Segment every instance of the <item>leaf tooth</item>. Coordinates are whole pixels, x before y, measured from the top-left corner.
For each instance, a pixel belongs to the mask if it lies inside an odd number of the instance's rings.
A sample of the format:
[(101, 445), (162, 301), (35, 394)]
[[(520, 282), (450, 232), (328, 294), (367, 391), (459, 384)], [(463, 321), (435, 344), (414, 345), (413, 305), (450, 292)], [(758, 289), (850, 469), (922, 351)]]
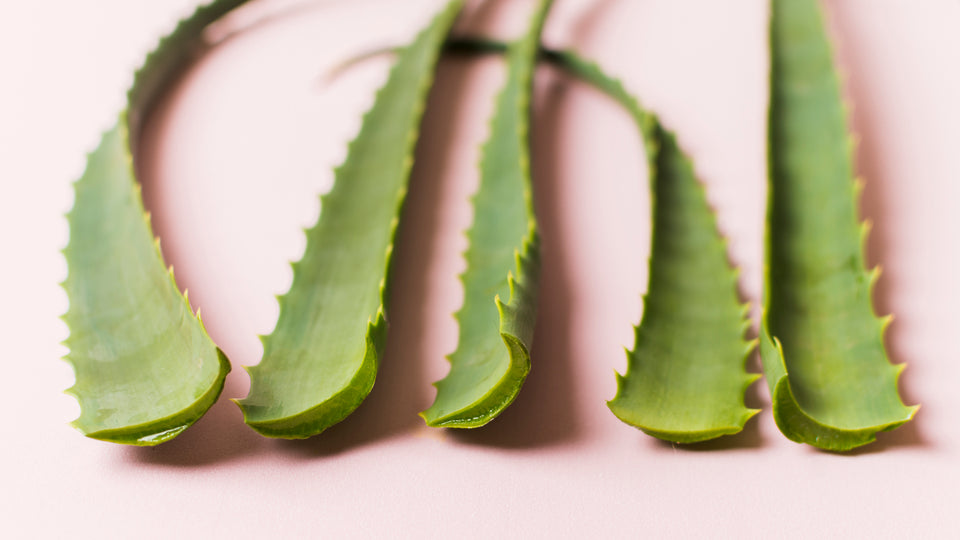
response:
[(891, 313), (879, 318), (880, 320), (880, 326), (881, 336), (885, 335), (888, 329), (894, 320), (895, 319), (894, 314)]
[[(283, 313), (288, 293), (281, 293), (279, 294), (274, 294), (274, 298), (278, 305), (279, 313)], [(269, 336), (260, 335), (261, 341), (265, 346), (264, 338)], [(279, 317), (277, 322), (279, 323)]]
[(874, 293), (875, 288), (882, 274), (882, 265), (877, 265), (870, 270), (867, 275), (868, 285), (868, 294), (870, 301), (871, 310), (875, 311), (873, 305), (873, 301), (875, 296)]
[[(85, 402), (84, 396), (89, 395), (88, 384), (86, 380), (82, 380), (78, 377), (75, 377), (75, 383), (61, 392), (64, 394), (70, 396), (77, 400), (82, 409)], [(76, 367), (71, 363), (71, 365), (76, 371)]]
[[(498, 293), (494, 298), (494, 302), (497, 307), (499, 316), (499, 320), (503, 320), (513, 311), (509, 304), (502, 301), (500, 296)], [(508, 280), (512, 296), (512, 276), (508, 275)]]
[(907, 367), (909, 365), (906, 363), (900, 363), (898, 364), (891, 364), (891, 368), (894, 370), (895, 376), (895, 380), (898, 381), (900, 377)]
[(859, 244), (860, 248), (858, 252), (858, 255), (861, 261), (863, 260), (863, 254), (866, 253), (868, 240), (874, 224), (870, 218), (866, 218), (859, 224)]
[[(617, 394), (619, 395), (620, 391), (625, 385), (626, 380), (629, 372), (629, 365), (627, 371), (623, 374), (614, 369), (614, 373), (617, 386)], [(610, 403), (610, 401), (607, 402)]]
[[(906, 363), (892, 364), (891, 366), (894, 370), (894, 383), (899, 389), (899, 381), (901, 376), (909, 364)], [(911, 406), (906, 407), (909, 411), (906, 420), (912, 419), (921, 407), (921, 403)]]

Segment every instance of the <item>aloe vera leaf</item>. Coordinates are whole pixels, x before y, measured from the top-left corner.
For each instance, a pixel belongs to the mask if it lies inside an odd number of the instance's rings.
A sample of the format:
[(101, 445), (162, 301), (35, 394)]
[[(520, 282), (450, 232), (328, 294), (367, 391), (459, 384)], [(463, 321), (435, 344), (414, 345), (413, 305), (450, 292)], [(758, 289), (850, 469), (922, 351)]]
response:
[(876, 432), (892, 429), (911, 419), (918, 407), (906, 407), (898, 395), (897, 382), (904, 365), (891, 365), (884, 350), (883, 333), (890, 319), (875, 316), (870, 293), (880, 272), (865, 270), (863, 246), (868, 226), (857, 219), (858, 182), (854, 182), (851, 138), (848, 133), (839, 83), (818, 4), (812, 0), (773, 0), (770, 33), (771, 57), (771, 92), (769, 114), (769, 174), (766, 301), (761, 333), (761, 357), (772, 398), (775, 422), (787, 438), (828, 450), (843, 451), (874, 441)]
[(69, 297), (69, 310), (63, 317), (69, 328), (67, 361), (73, 365), (77, 383), (66, 391), (79, 400), (81, 415), (71, 424), (90, 438), (140, 446), (155, 445), (171, 439), (200, 418), (218, 398), (231, 364), (216, 347), (174, 282), (172, 269), (167, 270), (143, 207), (139, 186), (132, 168), (132, 147), (139, 132), (139, 121), (151, 108), (155, 97), (189, 62), (190, 55), (200, 43), (203, 28), (245, 0), (216, 1), (197, 10), (160, 43), (137, 74), (128, 98), (128, 108), (88, 158), (85, 172), (75, 184), (75, 204), (67, 216), (71, 237), (64, 251), (69, 271), (63, 286)]
[(397, 223), (406, 190), (421, 118), (434, 75), (434, 69), (448, 33), (462, 6), (462, 0), (451, 1), (398, 57), (388, 79), (363, 121), (360, 132), (350, 145), (345, 162), (336, 169), (333, 189), (322, 197), (319, 221), (307, 233), (307, 245), (302, 259), (293, 265), (294, 277), (289, 293), (279, 298), (280, 314), (275, 330), (263, 339), (264, 353), (261, 363), (250, 368), (251, 388), (248, 398), (238, 401), (247, 424), (266, 437), (306, 438), (317, 434), (347, 417), (371, 391), (385, 343), (389, 269)]
[(744, 390), (760, 376), (745, 372), (746, 358), (756, 344), (743, 339), (749, 324), (746, 305), (740, 303), (737, 292), (737, 273), (730, 267), (713, 212), (708, 205), (704, 188), (696, 179), (690, 159), (679, 149), (674, 134), (663, 128), (658, 119), (644, 109), (616, 78), (607, 75), (597, 65), (568, 52), (546, 51), (547, 56), (571, 74), (594, 85), (624, 106), (632, 115), (645, 140), (652, 192), (653, 232), (648, 284), (642, 321), (636, 328), (634, 349), (627, 352), (628, 366), (626, 376), (617, 375), (618, 393), (607, 405), (618, 418), (657, 438), (680, 443), (692, 443), (739, 432), (758, 410), (745, 407)]
[(437, 390), (433, 404), (420, 414), (428, 425), (435, 427), (473, 428), (487, 424), (515, 400), (530, 370), (530, 347), (532, 343), (539, 282), (539, 240), (533, 208), (529, 163), (529, 105), (540, 37), (552, 0), (540, 0), (525, 35), (507, 49), (507, 80), (497, 99), (489, 135), (482, 149), (479, 187), (472, 200), (474, 220), (467, 234), (466, 271), (460, 276), (464, 289), (464, 304), (455, 316), (459, 326), (458, 348), (448, 357), (450, 369), (446, 377), (434, 384)]
[(657, 438), (680, 443), (698, 442), (741, 431), (747, 420), (759, 411), (744, 407), (744, 392), (759, 376), (745, 373), (745, 361), (755, 344), (742, 339), (750, 322), (744, 318), (749, 307), (738, 302), (737, 274), (728, 264), (725, 245), (717, 231), (714, 215), (709, 209), (703, 187), (695, 177), (691, 162), (680, 150), (673, 135), (655, 123), (648, 134), (659, 148), (651, 159), (653, 231), (648, 284), (641, 323), (636, 328), (634, 349), (627, 352), (628, 364), (626, 375), (617, 374), (618, 392), (608, 407), (621, 420)]

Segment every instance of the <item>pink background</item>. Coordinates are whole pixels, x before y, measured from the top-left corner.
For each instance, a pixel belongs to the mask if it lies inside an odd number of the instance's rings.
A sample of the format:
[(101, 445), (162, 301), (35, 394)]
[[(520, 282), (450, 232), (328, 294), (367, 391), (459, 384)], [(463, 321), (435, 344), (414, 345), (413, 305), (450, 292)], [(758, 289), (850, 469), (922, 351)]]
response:
[[(885, 268), (875, 297), (879, 312), (897, 314), (887, 339), (893, 360), (910, 364), (900, 383), (906, 403), (923, 403), (915, 421), (857, 452), (835, 456), (787, 441), (773, 425), (765, 383), (752, 386), (747, 403), (765, 408), (740, 435), (686, 448), (657, 441), (618, 421), (606, 408), (641, 308), (649, 243), (649, 200), (638, 135), (623, 111), (596, 92), (544, 68), (538, 75), (534, 132), (536, 186), (546, 262), (532, 373), (515, 405), (485, 429), (463, 432), (428, 429), (415, 414), (428, 406), (457, 339), (452, 314), (461, 303), (462, 233), (470, 220), (467, 198), (476, 185), (475, 162), (502, 71), (499, 60), (444, 60), (426, 121), (399, 246), (390, 343), (375, 389), (348, 421), (307, 442), (268, 441), (244, 426), (238, 408), (224, 398), (192, 429), (158, 448), (129, 448), (88, 440), (65, 424), (79, 413), (75, 400), (59, 393), (73, 382), (64, 354), (66, 294), (55, 284), (65, 277), (66, 212), (73, 202), (70, 182), (82, 172), (83, 158), (120, 108), (135, 65), (195, 0), (6, 2), (0, 8), (0, 206), (4, 431), (0, 453), (0, 529), (17, 537), (255, 537), (797, 537), (957, 537), (960, 533), (960, 391), (957, 207), (960, 166), (960, 3), (953, 0), (834, 0), (826, 3), (861, 143), (857, 165), (867, 182), (861, 211), (875, 222), (867, 259)], [(141, 164), (147, 199), (168, 258), (215, 339), (235, 363), (223, 398), (244, 397), (249, 379), (239, 365), (257, 363), (261, 350), (256, 334), (270, 332), (278, 311), (273, 295), (285, 291), (305, 240), (299, 229), (314, 222), (324, 190), (390, 62), (372, 59), (325, 83), (324, 74), (346, 57), (407, 40), (439, 5), (438, 0), (318, 2), (241, 34), (202, 59), (170, 96), (150, 130)], [(550, 45), (571, 46), (602, 62), (675, 130), (706, 185), (748, 298), (756, 307), (761, 288), (768, 8), (764, 0), (558, 0), (545, 37)], [(464, 18), (465, 28), (507, 38), (522, 30), (531, 0), (489, 0)]]

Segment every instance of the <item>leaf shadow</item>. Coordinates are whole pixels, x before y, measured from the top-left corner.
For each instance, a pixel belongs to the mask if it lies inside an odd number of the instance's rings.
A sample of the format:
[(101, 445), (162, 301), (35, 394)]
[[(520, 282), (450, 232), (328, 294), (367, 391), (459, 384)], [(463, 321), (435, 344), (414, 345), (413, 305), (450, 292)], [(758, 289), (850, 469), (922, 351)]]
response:
[[(833, 32), (836, 61), (843, 76), (842, 80), (846, 102), (851, 104), (850, 129), (860, 139), (855, 151), (855, 163), (858, 176), (866, 181), (859, 203), (861, 218), (872, 221), (872, 228), (867, 240), (866, 250), (868, 267), (897, 268), (897, 257), (892, 240), (897, 223), (885, 217), (890, 215), (889, 208), (894, 202), (889, 187), (899, 180), (891, 177), (886, 162), (887, 147), (881, 133), (896, 131), (897, 126), (881, 124), (880, 106), (868, 83), (869, 58), (874, 54), (865, 42), (857, 39), (856, 25), (848, 17), (856, 16), (852, 11), (841, 9), (834, 1), (827, 11), (829, 23)], [(846, 454), (857, 455), (877, 452), (898, 447), (927, 446), (931, 444), (923, 435), (923, 415), (919, 411), (914, 419), (893, 431), (879, 434), (876, 442)], [(883, 273), (873, 291), (875, 311), (879, 314), (898, 313), (898, 292), (908, 289), (910, 284), (901, 279), (899, 273), (895, 271)], [(887, 330), (885, 337), (886, 348), (892, 362), (897, 363), (911, 360), (904, 330), (911, 325), (902, 325), (894, 321)], [(919, 403), (908, 368), (899, 381), (900, 396), (907, 405)]]

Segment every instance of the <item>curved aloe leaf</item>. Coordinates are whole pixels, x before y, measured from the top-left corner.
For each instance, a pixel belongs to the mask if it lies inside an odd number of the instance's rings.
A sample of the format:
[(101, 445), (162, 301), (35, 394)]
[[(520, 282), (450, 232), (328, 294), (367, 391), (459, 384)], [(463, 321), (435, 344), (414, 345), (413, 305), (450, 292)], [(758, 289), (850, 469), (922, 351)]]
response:
[(674, 136), (655, 123), (649, 135), (659, 148), (651, 164), (653, 182), (653, 233), (648, 282), (642, 321), (636, 329), (634, 350), (628, 352), (628, 368), (625, 376), (617, 375), (618, 393), (608, 405), (617, 417), (652, 436), (679, 443), (698, 442), (741, 431), (747, 420), (759, 411), (744, 407), (744, 392), (759, 376), (745, 373), (745, 361), (755, 344), (742, 339), (749, 323), (745, 318), (748, 307), (738, 302), (737, 275), (727, 262), (725, 245), (717, 231), (715, 219), (708, 206), (703, 186), (696, 180), (690, 160), (679, 150)]
[(65, 343), (71, 350), (66, 358), (75, 370), (76, 384), (67, 391), (78, 399), (82, 414), (72, 425), (91, 438), (134, 445), (155, 445), (175, 437), (204, 414), (219, 396), (231, 365), (216, 347), (174, 282), (172, 271), (166, 269), (141, 201), (139, 186), (132, 170), (131, 146), (139, 132), (139, 122), (152, 105), (155, 97), (184, 68), (201, 40), (202, 28), (245, 1), (224, 0), (200, 8), (161, 42), (136, 75), (127, 110), (88, 158), (86, 170), (75, 186), (75, 203), (68, 216), (70, 240), (64, 251), (68, 265), (68, 277), (63, 284), (71, 304), (64, 318), (71, 331)]
[(307, 232), (307, 245), (303, 258), (294, 265), (294, 279), (289, 292), (280, 299), (280, 315), (274, 332), (264, 339), (264, 355), (259, 365), (250, 367), (251, 389), (248, 397), (238, 402), (248, 425), (265, 436), (302, 439), (319, 433), (348, 416), (372, 390), (386, 335), (385, 305), (390, 259), (398, 217), (406, 190), (422, 112), (433, 79), (435, 65), (448, 32), (462, 5), (462, 0), (451, 1), (411, 45), (402, 50), (385, 86), (381, 89), (358, 134), (349, 147), (347, 159), (336, 171), (334, 189), (322, 198), (319, 222)]
[[(507, 82), (498, 96), (489, 136), (482, 150), (479, 188), (473, 199), (474, 221), (468, 233), (467, 270), (461, 276), (465, 294), (463, 307), (455, 314), (459, 327), (458, 349), (448, 357), (451, 365), (448, 375), (433, 385), (438, 389), (434, 403), (420, 414), (429, 426), (471, 428), (486, 425), (515, 400), (530, 369), (530, 347), (532, 343), (538, 290), (539, 260), (539, 240), (534, 216), (530, 181), (528, 135), (532, 81), (541, 31), (553, 0), (541, 0), (524, 37), (507, 48)], [(500, 298), (510, 298), (506, 304)]]
[(866, 272), (861, 248), (868, 228), (857, 221), (857, 185), (853, 180), (852, 152), (838, 80), (817, 3), (813, 0), (774, 0), (770, 33), (772, 69), (769, 120), (769, 180), (766, 303), (761, 335), (761, 357), (772, 397), (774, 417), (779, 428), (789, 439), (837, 452), (872, 442), (877, 432), (893, 429), (911, 418), (917, 408), (904, 406), (898, 394), (897, 379), (904, 366), (890, 364), (883, 346), (883, 333), (889, 319), (875, 317), (871, 300), (872, 286), (880, 272)]
[(636, 329), (635, 349), (628, 351), (628, 370), (625, 376), (618, 375), (618, 395), (607, 404), (617, 417), (650, 435), (673, 442), (692, 443), (739, 432), (747, 420), (759, 411), (744, 406), (744, 390), (760, 376), (745, 373), (745, 360), (755, 345), (742, 339), (748, 326), (747, 307), (738, 301), (736, 273), (727, 262), (725, 245), (717, 230), (715, 218), (708, 205), (703, 187), (696, 179), (691, 162), (679, 148), (674, 135), (662, 127), (615, 78), (608, 76), (597, 66), (570, 53), (548, 51), (548, 55), (563, 68), (607, 93), (631, 112), (647, 144), (646, 150), (652, 181), (653, 233), (648, 285), (642, 322)]

